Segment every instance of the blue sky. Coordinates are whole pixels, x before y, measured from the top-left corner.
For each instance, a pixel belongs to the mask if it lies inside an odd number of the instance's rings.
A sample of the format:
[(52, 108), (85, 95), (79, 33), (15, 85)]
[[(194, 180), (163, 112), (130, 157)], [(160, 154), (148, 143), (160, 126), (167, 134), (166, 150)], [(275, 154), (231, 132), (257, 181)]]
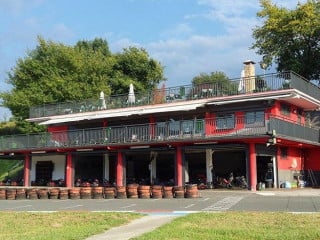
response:
[[(248, 59), (258, 62), (262, 59), (254, 51), (249, 49), (253, 42), (252, 35), (252, 28), (260, 23), (256, 16), (260, 8), (259, 0), (0, 0), (0, 90), (10, 90), (11, 86), (6, 83), (7, 73), (15, 64), (18, 58), (23, 58), (28, 50), (34, 49), (37, 43), (37, 35), (41, 36), (47, 40), (51, 40), (73, 46), (78, 40), (92, 40), (96, 37), (107, 39), (111, 52), (116, 53), (129, 46), (133, 46), (145, 48), (151, 57), (159, 61), (165, 67), (166, 85), (171, 86), (190, 84), (193, 77), (203, 73), (210, 73), (214, 71), (224, 71), (229, 78), (238, 78), (243, 67), (243, 61)], [(291, 8), (296, 6), (299, 0), (273, 0), (277, 5)], [(0, 121), (8, 118), (10, 111), (0, 108)], [(263, 73), (258, 64), (255, 72)]]

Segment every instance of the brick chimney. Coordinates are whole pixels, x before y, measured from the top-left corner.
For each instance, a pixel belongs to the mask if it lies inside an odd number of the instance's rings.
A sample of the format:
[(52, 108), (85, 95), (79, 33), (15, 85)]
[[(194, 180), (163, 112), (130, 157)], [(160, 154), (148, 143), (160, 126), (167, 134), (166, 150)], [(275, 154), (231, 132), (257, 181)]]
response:
[(245, 87), (245, 91), (246, 93), (253, 92), (255, 89), (255, 62), (251, 60), (247, 60), (243, 62), (244, 64), (244, 75), (245, 79), (244, 83)]

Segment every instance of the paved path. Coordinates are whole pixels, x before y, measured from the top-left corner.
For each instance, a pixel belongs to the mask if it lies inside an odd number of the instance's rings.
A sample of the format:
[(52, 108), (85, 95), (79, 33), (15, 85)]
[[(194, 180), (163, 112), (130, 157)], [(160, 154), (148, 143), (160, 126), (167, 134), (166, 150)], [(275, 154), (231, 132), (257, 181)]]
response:
[(86, 239), (89, 240), (105, 240), (109, 239), (116, 240), (127, 240), (141, 235), (147, 232), (148, 232), (152, 231), (160, 226), (170, 222), (179, 215), (148, 215), (146, 216), (141, 218), (133, 221), (130, 223), (126, 225), (114, 228), (109, 230), (104, 233), (92, 236)]

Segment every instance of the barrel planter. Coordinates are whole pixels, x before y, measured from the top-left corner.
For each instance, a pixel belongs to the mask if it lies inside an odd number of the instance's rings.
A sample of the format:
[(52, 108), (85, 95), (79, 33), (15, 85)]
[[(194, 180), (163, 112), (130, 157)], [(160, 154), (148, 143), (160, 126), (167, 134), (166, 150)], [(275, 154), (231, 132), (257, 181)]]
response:
[(146, 185), (139, 185), (138, 190), (138, 197), (144, 199), (150, 198), (150, 186)]
[(138, 198), (138, 186), (140, 185), (136, 184), (128, 184), (127, 187), (127, 197), (130, 198)]
[(153, 185), (151, 189), (151, 197), (154, 198), (162, 198), (163, 196), (163, 187), (160, 185)]
[(184, 193), (185, 195), (184, 188), (183, 186), (182, 186), (174, 186), (174, 197), (177, 198), (184, 198)]
[(38, 198), (38, 192), (36, 188), (30, 188), (26, 190), (26, 194), (28, 199), (33, 200), (39, 199)]
[(115, 198), (116, 194), (116, 190), (115, 187), (107, 186), (108, 187), (104, 187), (104, 198), (108, 199), (112, 199)]
[(59, 189), (59, 199), (61, 200), (65, 200), (69, 198), (69, 190), (65, 188), (61, 188), (63, 189)]
[(92, 187), (92, 195), (93, 199), (102, 199), (103, 197), (103, 187)]
[(5, 200), (6, 198), (6, 189), (5, 188), (1, 188), (0, 191), (0, 200)]
[(92, 188), (90, 187), (81, 187), (80, 190), (80, 198), (83, 199), (91, 199), (92, 197)]
[(163, 198), (173, 198), (173, 187), (171, 186), (164, 186), (163, 189)]
[(52, 199), (58, 199), (59, 195), (59, 188), (50, 188), (49, 191), (49, 198)]
[(126, 191), (126, 187), (124, 186), (117, 186), (116, 189), (116, 198), (121, 199), (127, 198)]
[(16, 198), (17, 200), (21, 200), (26, 199), (26, 189), (24, 188), (18, 188), (16, 191)]
[(48, 195), (49, 197), (48, 193), (48, 189), (42, 188), (44, 189), (38, 189), (38, 198), (41, 199), (48, 199)]
[(69, 190), (69, 198), (72, 199), (80, 199), (80, 189), (79, 187), (75, 187), (70, 189)]
[(199, 195), (198, 188), (196, 184), (189, 184), (185, 186), (187, 187), (186, 188), (185, 197), (188, 198), (195, 198), (199, 197)]
[(8, 188), (7, 190), (6, 188), (6, 199), (9, 200), (15, 200), (16, 198), (16, 189), (12, 188)]

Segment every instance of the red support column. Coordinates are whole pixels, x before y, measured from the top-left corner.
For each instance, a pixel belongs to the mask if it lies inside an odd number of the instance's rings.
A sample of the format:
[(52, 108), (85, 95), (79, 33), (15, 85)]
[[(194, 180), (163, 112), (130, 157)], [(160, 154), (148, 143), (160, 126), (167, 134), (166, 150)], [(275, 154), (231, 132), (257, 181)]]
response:
[(66, 187), (70, 187), (69, 188), (73, 186), (72, 181), (72, 155), (71, 153), (67, 153), (66, 166)]
[(25, 155), (24, 164), (24, 187), (29, 187), (30, 177), (30, 158), (29, 154), (27, 154)]
[(180, 146), (177, 146), (176, 153), (176, 170), (177, 182), (177, 186), (183, 186), (183, 175), (182, 158), (182, 150)]
[(250, 142), (249, 145), (249, 167), (250, 183), (250, 187), (251, 191), (256, 191), (257, 179), (257, 173), (256, 162), (255, 145), (253, 142)]
[(117, 158), (117, 165), (116, 170), (117, 168), (116, 172), (117, 170), (116, 177), (116, 186), (121, 186), (125, 185), (123, 183), (123, 155), (121, 151), (118, 151)]

